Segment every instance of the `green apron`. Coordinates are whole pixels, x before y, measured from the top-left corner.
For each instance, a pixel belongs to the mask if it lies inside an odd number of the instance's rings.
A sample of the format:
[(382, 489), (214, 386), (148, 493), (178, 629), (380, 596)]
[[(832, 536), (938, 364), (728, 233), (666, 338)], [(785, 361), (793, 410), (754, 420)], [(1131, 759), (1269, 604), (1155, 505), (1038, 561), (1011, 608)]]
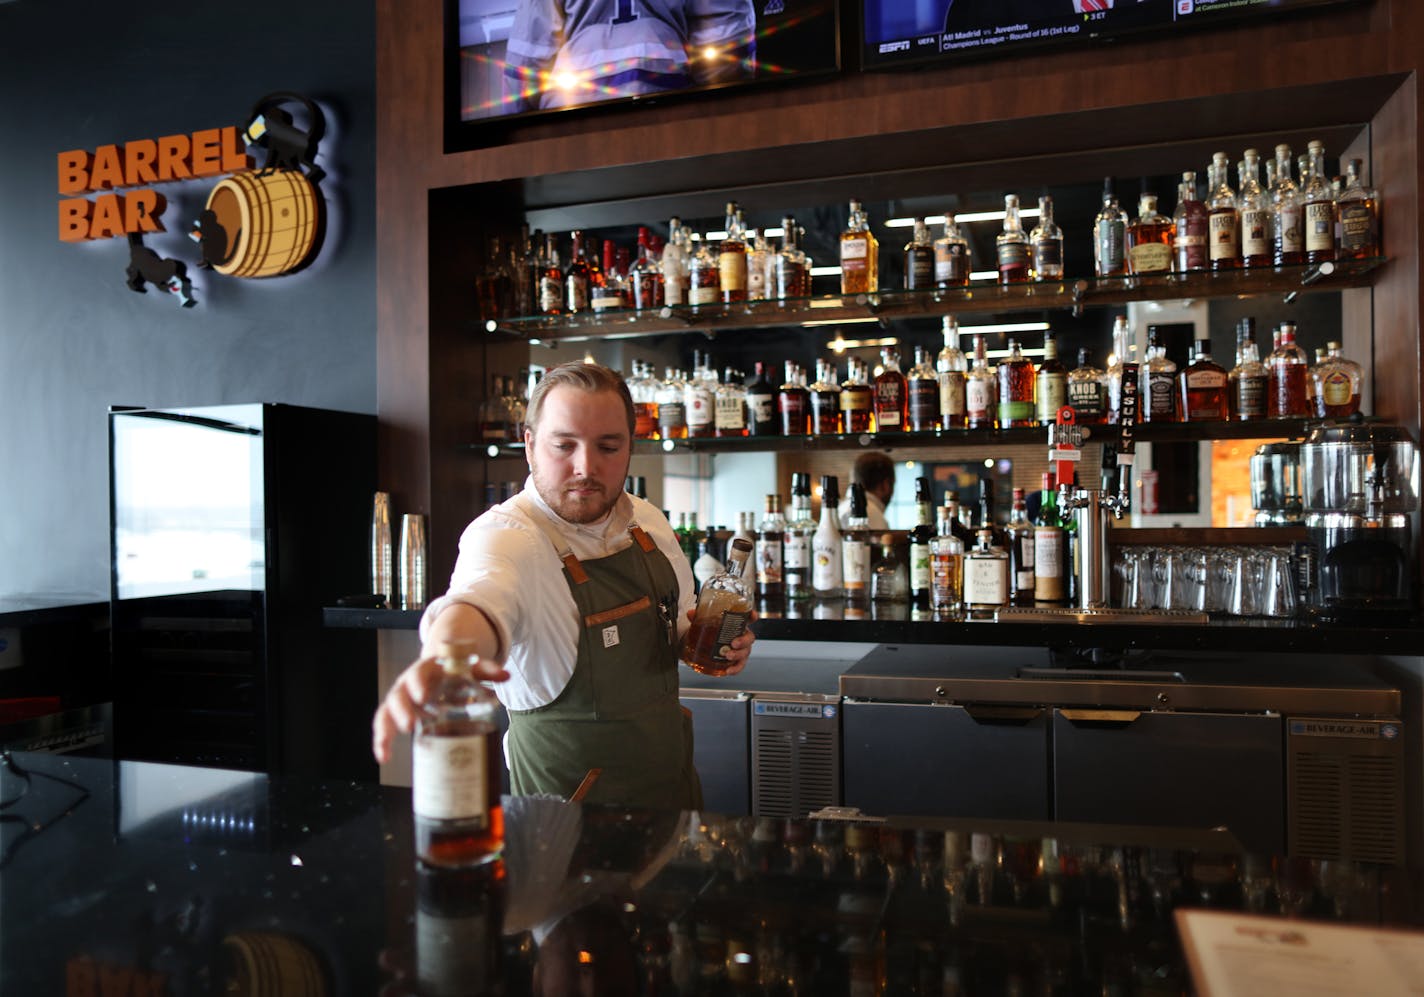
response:
[(701, 787), (693, 764), (691, 717), (679, 704), (677, 625), (679, 583), (670, 562), (636, 522), (628, 526), (634, 543), (613, 555), (580, 562), (536, 505), (522, 497), (519, 504), (555, 547), (581, 619), (576, 666), (567, 686), (553, 702), (533, 710), (510, 710), (508, 754), (512, 791), (518, 795), (545, 793), (570, 797), (591, 768), (603, 771), (584, 799), (588, 802), (652, 808), (695, 809), (701, 806)]

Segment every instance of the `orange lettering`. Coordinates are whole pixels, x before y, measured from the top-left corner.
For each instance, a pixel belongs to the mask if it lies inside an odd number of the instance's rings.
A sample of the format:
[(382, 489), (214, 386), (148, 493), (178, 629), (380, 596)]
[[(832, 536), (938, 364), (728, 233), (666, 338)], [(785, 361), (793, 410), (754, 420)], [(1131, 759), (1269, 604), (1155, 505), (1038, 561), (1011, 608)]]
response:
[(99, 146), (95, 151), (89, 183), (89, 190), (112, 189), (116, 187), (122, 187), (124, 183), (121, 165), (120, 148), (115, 145)]
[(88, 189), (89, 178), (88, 173), (91, 157), (83, 150), (71, 150), (58, 154), (58, 189), (60, 194), (76, 194)]
[(64, 242), (79, 242), (89, 238), (89, 218), (92, 205), (86, 198), (73, 198), (59, 201), (59, 239)]
[(152, 140), (146, 139), (128, 143), (124, 146), (125, 186), (137, 186), (141, 184), (152, 184), (158, 182), (153, 166), (157, 151), (157, 144)]
[(220, 172), (220, 132), (216, 128), (194, 132), (192, 136), (192, 154), (191, 163), (193, 175), (197, 177), (211, 176)]
[(166, 231), (159, 219), (166, 207), (166, 200), (163, 195), (148, 189), (140, 189), (123, 198), (124, 231), (129, 233), (136, 232), (162, 232)]
[(158, 138), (157, 172), (159, 182), (193, 178), (186, 161), (190, 151), (190, 141), (187, 135), (174, 135)]
[(240, 136), (240, 131), (235, 125), (221, 129), (222, 139), (222, 150), (221, 171), (231, 173), (249, 170), (254, 166), (252, 159), (246, 152), (246, 145)]
[(93, 239), (114, 237), (123, 233), (123, 219), (122, 196), (117, 194), (103, 194), (94, 199), (93, 214), (88, 237)]

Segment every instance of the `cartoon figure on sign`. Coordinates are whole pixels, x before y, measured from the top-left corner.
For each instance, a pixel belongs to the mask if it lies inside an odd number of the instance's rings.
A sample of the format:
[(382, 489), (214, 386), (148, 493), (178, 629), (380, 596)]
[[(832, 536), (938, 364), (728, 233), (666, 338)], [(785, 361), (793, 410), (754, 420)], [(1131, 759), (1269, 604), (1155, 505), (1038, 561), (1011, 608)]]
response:
[[(248, 143), (267, 150), (268, 156), (260, 174), (264, 175), (280, 170), (300, 171), (305, 166), (307, 179), (316, 184), (324, 177), (324, 171), (314, 163), (317, 147), (324, 132), (324, 117), (318, 106), (309, 99), (295, 93), (277, 92), (263, 97), (253, 108), (244, 136)], [(307, 112), (308, 124), (305, 130), (294, 123), (293, 115), (281, 105), (292, 102), (299, 103)]]
[(160, 257), (158, 253), (144, 245), (142, 233), (132, 232), (127, 235), (130, 249), (130, 261), (126, 271), (128, 288), (139, 293), (146, 293), (145, 283), (149, 283), (177, 296), (181, 307), (193, 307), (197, 303), (192, 294), (192, 285), (187, 275), (186, 265), (180, 260)]
[(215, 212), (209, 208), (205, 208), (189, 233), (190, 237), (200, 245), (203, 257), (198, 266), (202, 269), (212, 269), (223, 262), (228, 239), (228, 233), (219, 221)]

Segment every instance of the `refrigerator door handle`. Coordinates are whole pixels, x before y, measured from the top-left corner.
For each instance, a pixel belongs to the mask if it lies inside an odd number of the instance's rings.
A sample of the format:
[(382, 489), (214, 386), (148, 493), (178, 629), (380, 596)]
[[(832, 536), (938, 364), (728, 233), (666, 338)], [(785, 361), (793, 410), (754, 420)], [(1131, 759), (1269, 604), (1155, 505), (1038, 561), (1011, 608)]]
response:
[(1022, 726), (1033, 722), (1045, 712), (1042, 707), (1006, 706), (987, 704), (968, 704), (963, 707), (965, 711), (976, 723), (983, 724), (1015, 725)]
[(1060, 709), (1059, 713), (1068, 721), (1075, 724), (1110, 725), (1124, 726), (1135, 722), (1141, 715), (1141, 711), (1133, 710), (1090, 709)]

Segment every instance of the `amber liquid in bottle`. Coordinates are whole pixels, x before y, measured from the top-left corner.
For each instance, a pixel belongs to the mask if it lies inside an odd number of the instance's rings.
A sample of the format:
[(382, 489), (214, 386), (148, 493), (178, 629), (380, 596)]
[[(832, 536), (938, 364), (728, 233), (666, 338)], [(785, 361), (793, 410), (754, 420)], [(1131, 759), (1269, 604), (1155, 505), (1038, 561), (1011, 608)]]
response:
[(862, 378), (855, 375), (859, 370), (858, 365), (841, 386), (840, 403), (843, 431), (848, 434), (859, 434), (871, 432), (873, 424), (874, 391)]
[(499, 853), (505, 838), (500, 793), (503, 770), (502, 754), (498, 748), (498, 731), (482, 721), (468, 720), (447, 721), (429, 725), (430, 734), (436, 737), (464, 737), (481, 736), (496, 746), (484, 752), (484, 784), (487, 788), (487, 819), (482, 821), (449, 821), (429, 819), (416, 815), (414, 819), (415, 850), (422, 860), (437, 866), (465, 866), (488, 860)]

